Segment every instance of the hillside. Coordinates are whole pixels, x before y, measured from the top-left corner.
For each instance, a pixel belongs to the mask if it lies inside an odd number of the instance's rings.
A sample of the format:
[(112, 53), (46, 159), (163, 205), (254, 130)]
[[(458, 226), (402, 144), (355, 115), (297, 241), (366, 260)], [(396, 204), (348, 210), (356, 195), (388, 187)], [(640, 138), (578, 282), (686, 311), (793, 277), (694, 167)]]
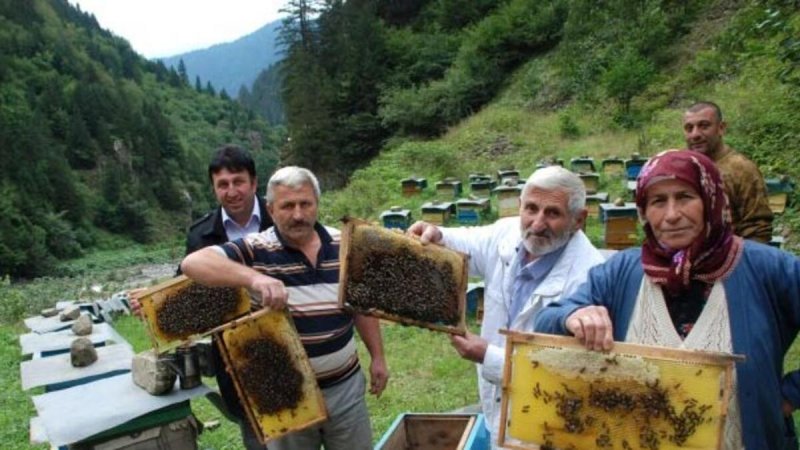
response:
[(126, 41), (101, 28), (93, 16), (81, 12), (63, 0), (36, 0), (21, 2), (0, 0), (0, 157), (4, 162), (0, 168), (0, 276), (29, 277), (53, 273), (59, 260), (73, 258), (90, 249), (109, 248), (169, 239), (182, 234), (193, 218), (206, 212), (212, 203), (205, 167), (211, 150), (226, 142), (241, 143), (255, 154), (261, 170), (268, 173), (276, 165), (283, 134), (235, 103), (206, 90), (196, 91), (185, 76), (160, 64), (147, 61), (134, 52)]
[(209, 81), (217, 91), (225, 90), (232, 97), (237, 97), (241, 88), (251, 89), (253, 83), (262, 71), (266, 70), (269, 66), (280, 60), (281, 52), (278, 42), (279, 29), (282, 21), (278, 20), (267, 24), (250, 34), (231, 42), (218, 44), (202, 50), (197, 50), (160, 59), (167, 67), (173, 67), (177, 70), (180, 60), (184, 62), (189, 79), (194, 84), (198, 76), (203, 87)]
[[(494, 173), (497, 169), (514, 166), (526, 176), (542, 161), (588, 155), (599, 159), (614, 155), (626, 157), (635, 152), (645, 155), (684, 145), (680, 122), (683, 109), (695, 100), (713, 100), (721, 105), (729, 126), (725, 141), (757, 161), (766, 177), (786, 174), (800, 181), (800, 168), (792, 156), (800, 134), (800, 45), (796, 37), (800, 34), (800, 14), (786, 2), (749, 3), (722, 1), (705, 3), (692, 20), (682, 26), (685, 32), (670, 39), (669, 45), (659, 46), (659, 64), (652, 63), (649, 81), (628, 98), (613, 94), (613, 70), (601, 71), (603, 52), (612, 50), (620, 40), (601, 39), (608, 29), (595, 28), (588, 20), (583, 20), (583, 35), (566, 33), (552, 50), (529, 58), (505, 78), (496, 97), (471, 115), (446, 127), (442, 134), (421, 138), (410, 133), (395, 135), (370, 165), (354, 172), (346, 187), (327, 197), (322, 209), (330, 222), (346, 214), (376, 220), (381, 211), (394, 204), (411, 208), (418, 219), (420, 203), (432, 199), (432, 191), (420, 198), (408, 199), (401, 196), (400, 181), (412, 174), (428, 178), (429, 184), (452, 175), (467, 185), (467, 175), (472, 172)], [(788, 249), (797, 249), (800, 222), (793, 206), (777, 219), (776, 234), (786, 235)], [(603, 187), (614, 195), (625, 195), (621, 183), (605, 179)], [(636, 37), (628, 33), (638, 25), (630, 23), (614, 34), (629, 43)], [(421, 105), (408, 104), (407, 118), (425, 104), (425, 98), (407, 97)], [(637, 67), (615, 52), (609, 61), (621, 60), (629, 67)], [(581, 82), (585, 86), (571, 94), (568, 83)], [(416, 88), (419, 94), (438, 84), (438, 80)], [(583, 58), (574, 59), (576, 48), (584, 49)], [(593, 67), (597, 72), (590, 79), (587, 70)], [(382, 108), (391, 106), (391, 99)]]

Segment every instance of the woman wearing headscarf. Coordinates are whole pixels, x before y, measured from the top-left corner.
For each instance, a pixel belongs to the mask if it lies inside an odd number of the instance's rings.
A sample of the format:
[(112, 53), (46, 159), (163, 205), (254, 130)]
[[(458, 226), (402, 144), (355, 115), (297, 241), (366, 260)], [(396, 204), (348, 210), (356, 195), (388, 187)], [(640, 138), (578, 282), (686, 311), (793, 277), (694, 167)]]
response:
[(800, 328), (800, 261), (792, 254), (733, 235), (721, 177), (713, 162), (702, 154), (686, 151), (667, 151), (653, 157), (643, 168), (637, 181), (636, 203), (646, 236), (642, 247), (620, 251), (602, 265), (592, 269), (586, 282), (570, 298), (550, 305), (541, 311), (536, 321), (536, 331), (576, 336), (589, 350), (610, 350), (616, 341), (690, 349), (743, 354), (747, 359), (735, 365), (734, 388), (723, 433), (726, 449), (798, 449), (791, 413), (800, 403), (800, 372), (795, 371), (783, 376), (783, 359)]

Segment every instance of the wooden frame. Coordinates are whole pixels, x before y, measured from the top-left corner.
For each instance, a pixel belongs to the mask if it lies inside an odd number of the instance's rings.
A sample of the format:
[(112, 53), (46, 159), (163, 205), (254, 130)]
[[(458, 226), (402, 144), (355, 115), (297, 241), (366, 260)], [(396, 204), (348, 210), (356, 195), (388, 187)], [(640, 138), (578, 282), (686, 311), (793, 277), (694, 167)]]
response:
[[(625, 358), (632, 356), (655, 363), (677, 363), (682, 366), (693, 365), (691, 372), (699, 365), (705, 367), (712, 366), (720, 373), (700, 369), (693, 375), (701, 378), (697, 380), (714, 383), (715, 376), (719, 387), (718, 404), (707, 406), (707, 411), (718, 412), (719, 419), (715, 425), (713, 421), (707, 422), (709, 430), (704, 430), (716, 435), (716, 449), (722, 449), (724, 442), (722, 435), (729, 400), (732, 393), (733, 368), (735, 362), (744, 360), (744, 356), (712, 352), (698, 351), (615, 342), (612, 352), (603, 353), (586, 350), (576, 338), (535, 333), (526, 333), (504, 330), (499, 331), (506, 336), (505, 361), (502, 382), (502, 394), (500, 426), (497, 445), (505, 448), (525, 450), (544, 448), (543, 443), (509, 438), (508, 433), (511, 426), (510, 406), (512, 406), (515, 386), (513, 386), (513, 363), (518, 347), (530, 346), (547, 347), (558, 349), (569, 349), (587, 354), (607, 365), (600, 368), (597, 372), (584, 374), (586, 366), (576, 369), (571, 373), (570, 378), (564, 377), (558, 379), (566, 392), (571, 392), (565, 382), (577, 384), (574, 380), (584, 377), (595, 377), (595, 380), (605, 377), (606, 370), (614, 364), (625, 364), (616, 362), (618, 357)], [(566, 429), (562, 430), (552, 421), (548, 427), (545, 411), (534, 406), (530, 415), (525, 415), (527, 427), (538, 420), (544, 420), (542, 426), (546, 433), (569, 433)], [(617, 422), (628, 419), (635, 421), (635, 414), (613, 416), (614, 410), (606, 410), (606, 414)], [(513, 420), (520, 420), (519, 415), (526, 412), (525, 408), (531, 408), (530, 404), (524, 403)], [(532, 397), (537, 397), (540, 380), (544, 385), (544, 378), (537, 379)], [(531, 373), (539, 369), (540, 362), (531, 360)], [(646, 387), (657, 386), (662, 379), (662, 374), (658, 371), (658, 377), (653, 385), (645, 383)], [(670, 443), (658, 447), (664, 449), (676, 448), (674, 444)], [(528, 391), (529, 387), (516, 387), (519, 394)], [(681, 382), (669, 386), (677, 392)], [(622, 378), (616, 378), (609, 383), (621, 382)], [(569, 435), (576, 438), (580, 437), (581, 432)], [(548, 408), (557, 409), (556, 401), (552, 401), (553, 406)], [(533, 386), (534, 379), (525, 379)], [(630, 384), (641, 382), (627, 379)], [(661, 386), (666, 386), (666, 375)], [(594, 417), (598, 423), (603, 417)], [(708, 391), (713, 396), (717, 391)], [(544, 405), (548, 405), (548, 401), (543, 399)], [(640, 446), (631, 444), (633, 449)], [(664, 392), (669, 392), (669, 388), (664, 388)], [(687, 404), (689, 398), (681, 404)]]
[[(423, 245), (416, 239), (394, 231), (372, 225), (358, 219), (346, 218), (341, 237), (340, 252), (339, 305), (344, 308), (350, 308), (360, 313), (408, 325), (412, 325), (453, 334), (464, 335), (466, 331), (466, 288), (468, 280), (467, 255), (446, 248), (435, 244)], [(453, 270), (453, 283), (455, 291), (450, 293), (456, 297), (458, 322), (456, 325), (428, 322), (400, 315), (382, 310), (379, 305), (367, 308), (359, 308), (347, 303), (347, 290), (351, 275), (352, 255), (354, 251), (353, 242), (356, 228), (367, 227), (375, 234), (382, 243), (391, 248), (406, 249), (419, 256), (429, 258), (450, 266)], [(367, 253), (375, 249), (365, 248), (363, 253)]]
[[(195, 282), (183, 274), (174, 278), (170, 279), (148, 289), (141, 294), (139, 299), (147, 330), (153, 344), (153, 347), (158, 354), (162, 354), (187, 342), (198, 340), (211, 334), (213, 327), (201, 332), (185, 336), (175, 336), (164, 332), (157, 324), (157, 313), (167, 296), (178, 292), (183, 289), (187, 288)], [(245, 315), (250, 311), (250, 296), (244, 288), (238, 288), (239, 301), (236, 310), (220, 318), (220, 324)]]
[[(265, 444), (281, 436), (310, 427), (327, 419), (327, 414), (324, 398), (316, 380), (314, 373), (288, 311), (277, 311), (266, 308), (215, 328), (216, 342), (243, 406), (248, 419), (260, 442)], [(303, 376), (302, 390), (303, 398), (295, 408), (281, 410), (274, 414), (259, 414), (253, 399), (249, 397), (243, 386), (244, 382), (241, 374), (243, 360), (241, 351), (246, 341), (262, 336), (266, 336), (283, 344), (288, 348), (296, 368)]]
[(376, 450), (404, 450), (410, 448), (418, 450), (439, 450), (443, 449), (464, 450), (476, 421), (476, 416), (472, 414), (447, 414), (405, 413), (398, 417), (376, 447)]

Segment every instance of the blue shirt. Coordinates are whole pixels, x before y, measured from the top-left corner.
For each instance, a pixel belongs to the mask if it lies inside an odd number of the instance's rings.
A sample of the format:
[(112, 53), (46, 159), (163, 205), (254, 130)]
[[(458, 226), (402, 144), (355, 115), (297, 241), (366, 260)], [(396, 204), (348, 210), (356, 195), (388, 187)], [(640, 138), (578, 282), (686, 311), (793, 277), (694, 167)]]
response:
[(259, 203), (255, 198), (250, 218), (246, 225), (243, 227), (230, 217), (225, 209), (221, 207), (222, 223), (229, 241), (233, 241), (237, 239), (243, 238), (249, 234), (254, 233), (258, 233), (260, 230), (261, 214)]
[[(509, 310), (508, 321), (508, 327), (510, 327), (516, 317), (541, 283), (552, 269), (564, 251), (566, 244), (560, 248), (554, 251), (544, 255), (520, 267), (514, 279), (512, 302)], [(518, 256), (518, 261), (525, 261), (528, 255), (527, 251), (522, 244), (517, 248)]]

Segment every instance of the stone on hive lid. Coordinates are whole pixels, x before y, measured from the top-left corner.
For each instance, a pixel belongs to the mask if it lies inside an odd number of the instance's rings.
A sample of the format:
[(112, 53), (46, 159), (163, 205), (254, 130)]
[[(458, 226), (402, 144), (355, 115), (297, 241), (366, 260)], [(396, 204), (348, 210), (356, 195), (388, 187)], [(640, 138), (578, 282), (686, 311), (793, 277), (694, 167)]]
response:
[(73, 341), (70, 347), (71, 364), (75, 367), (86, 367), (93, 363), (97, 360), (97, 352), (89, 338), (81, 337)]
[(41, 313), (42, 316), (47, 318), (48, 317), (52, 317), (58, 314), (59, 312), (58, 308), (53, 307), (51, 308), (47, 308), (42, 310)]
[(152, 395), (163, 395), (171, 391), (175, 385), (176, 375), (166, 362), (160, 359), (153, 349), (150, 349), (139, 353), (133, 357), (131, 370), (134, 383)]
[(80, 310), (79, 306), (71, 305), (64, 309), (59, 316), (61, 321), (66, 321), (73, 320), (78, 318), (80, 314)]
[(85, 336), (91, 334), (93, 326), (91, 318), (89, 314), (83, 314), (73, 323), (71, 328), (74, 334), (78, 336)]

